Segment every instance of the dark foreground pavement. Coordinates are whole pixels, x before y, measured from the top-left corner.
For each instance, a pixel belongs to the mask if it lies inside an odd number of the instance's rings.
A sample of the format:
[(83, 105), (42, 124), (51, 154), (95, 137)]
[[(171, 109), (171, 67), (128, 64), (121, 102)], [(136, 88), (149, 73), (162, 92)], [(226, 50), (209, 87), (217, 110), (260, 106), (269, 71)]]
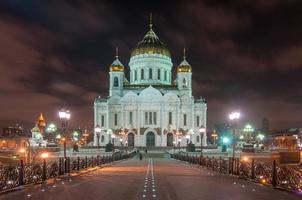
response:
[(158, 156), (148, 155), (141, 161), (134, 159), (121, 162), (112, 166), (100, 169), (84, 174), (76, 176), (60, 178), (42, 185), (36, 185), (0, 196), (1, 200), (11, 199), (12, 200), (26, 199), (49, 200), (87, 200), (99, 199), (102, 200), (130, 200), (134, 199), (163, 200), (217, 200), (215, 199), (227, 200), (302, 200), (302, 195), (297, 195), (281, 191), (233, 177), (216, 173), (191, 165), (178, 161), (167, 158), (161, 158)]

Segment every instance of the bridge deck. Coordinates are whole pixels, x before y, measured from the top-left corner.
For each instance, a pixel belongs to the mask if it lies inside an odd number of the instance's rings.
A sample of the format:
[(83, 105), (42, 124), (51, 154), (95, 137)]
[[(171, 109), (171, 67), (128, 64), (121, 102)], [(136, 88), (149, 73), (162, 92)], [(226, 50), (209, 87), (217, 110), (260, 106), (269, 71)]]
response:
[(152, 152), (151, 154), (145, 155), (142, 161), (136, 158), (118, 163), (114, 165), (77, 176), (56, 179), (45, 184), (28, 187), (22, 190), (9, 193), (1, 196), (1, 199), (38, 199), (49, 200), (53, 199), (57, 200), (96, 199), (108, 200), (135, 199), (144, 199), (181, 200), (194, 200), (198, 199), (207, 200), (221, 199), (226, 200), (230, 199), (235, 200), (253, 200), (257, 199), (266, 200), (296, 200), (301, 199), (301, 196), (282, 191), (277, 190), (233, 177), (212, 172), (181, 162), (173, 160), (162, 154)]

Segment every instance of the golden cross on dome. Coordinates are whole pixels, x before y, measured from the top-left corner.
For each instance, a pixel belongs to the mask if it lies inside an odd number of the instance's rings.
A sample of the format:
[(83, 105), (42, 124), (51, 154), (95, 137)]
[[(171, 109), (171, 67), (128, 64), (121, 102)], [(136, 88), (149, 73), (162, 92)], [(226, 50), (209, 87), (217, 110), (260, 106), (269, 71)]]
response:
[(116, 58), (118, 58), (118, 47), (116, 47)]
[(186, 57), (186, 49), (184, 47), (183, 52), (183, 58), (185, 61)]
[(151, 30), (153, 25), (152, 22), (152, 13), (150, 13), (149, 20), (149, 26)]

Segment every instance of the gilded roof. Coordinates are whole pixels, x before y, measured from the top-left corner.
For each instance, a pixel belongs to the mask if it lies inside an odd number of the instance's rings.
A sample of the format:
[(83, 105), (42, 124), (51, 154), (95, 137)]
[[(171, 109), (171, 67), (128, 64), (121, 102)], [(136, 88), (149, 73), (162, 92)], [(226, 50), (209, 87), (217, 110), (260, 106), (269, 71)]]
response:
[(124, 66), (120, 61), (116, 55), (116, 58), (113, 62), (110, 67), (110, 71), (124, 71)]
[(166, 45), (161, 41), (160, 41), (158, 37), (152, 29), (152, 27), (151, 26), (149, 30), (142, 40), (137, 45), (132, 51), (131, 56), (134, 56), (142, 54), (159, 54), (164, 55), (170, 57), (171, 55)]
[(188, 62), (187, 62), (185, 58), (184, 59), (177, 68), (177, 72), (179, 73), (180, 72), (192, 72), (192, 68)]

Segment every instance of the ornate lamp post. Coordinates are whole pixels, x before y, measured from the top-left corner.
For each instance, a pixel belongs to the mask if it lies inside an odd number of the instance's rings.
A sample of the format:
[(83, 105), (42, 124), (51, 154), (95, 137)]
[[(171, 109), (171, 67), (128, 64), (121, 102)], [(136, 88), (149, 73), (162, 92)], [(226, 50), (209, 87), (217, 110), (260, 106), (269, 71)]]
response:
[(206, 130), (204, 126), (202, 125), (199, 129), (199, 130), (201, 137), (201, 156), (203, 153), (203, 146), (202, 142), (204, 137), (204, 135), (206, 132)]
[(186, 141), (187, 145), (186, 151), (188, 151), (188, 145), (190, 137), (191, 136), (187, 134), (185, 137), (186, 137)]
[(120, 152), (122, 150), (123, 140), (122, 138), (119, 139), (120, 143)]
[(83, 135), (85, 139), (85, 147), (87, 144), (87, 138), (89, 135), (88, 131), (86, 130), (88, 129), (85, 129)]
[(98, 124), (95, 128), (95, 133), (97, 137), (97, 143), (98, 155), (100, 152), (100, 143), (99, 145), (100, 134), (102, 130), (100, 126)]
[[(70, 111), (63, 108), (59, 110), (58, 114), (61, 121), (61, 126), (63, 134), (67, 139), (66, 133), (66, 129), (68, 125), (68, 122), (71, 116), (71, 115)], [(66, 138), (63, 142), (64, 150), (64, 158), (66, 158)]]
[(214, 129), (212, 134), (211, 135), (213, 138), (213, 145), (215, 146), (216, 145), (216, 141), (218, 137), (218, 134), (217, 134), (215, 129)]
[(173, 152), (175, 155), (176, 142), (177, 141), (173, 141)]
[(114, 154), (114, 147), (115, 137), (116, 137), (113, 133), (111, 137), (112, 138), (113, 152)]
[(235, 154), (236, 140), (236, 127), (237, 123), (240, 118), (241, 115), (240, 112), (231, 112), (229, 115), (230, 122), (231, 120), (233, 123), (233, 142), (232, 140), (233, 144), (233, 159), (235, 158)]

